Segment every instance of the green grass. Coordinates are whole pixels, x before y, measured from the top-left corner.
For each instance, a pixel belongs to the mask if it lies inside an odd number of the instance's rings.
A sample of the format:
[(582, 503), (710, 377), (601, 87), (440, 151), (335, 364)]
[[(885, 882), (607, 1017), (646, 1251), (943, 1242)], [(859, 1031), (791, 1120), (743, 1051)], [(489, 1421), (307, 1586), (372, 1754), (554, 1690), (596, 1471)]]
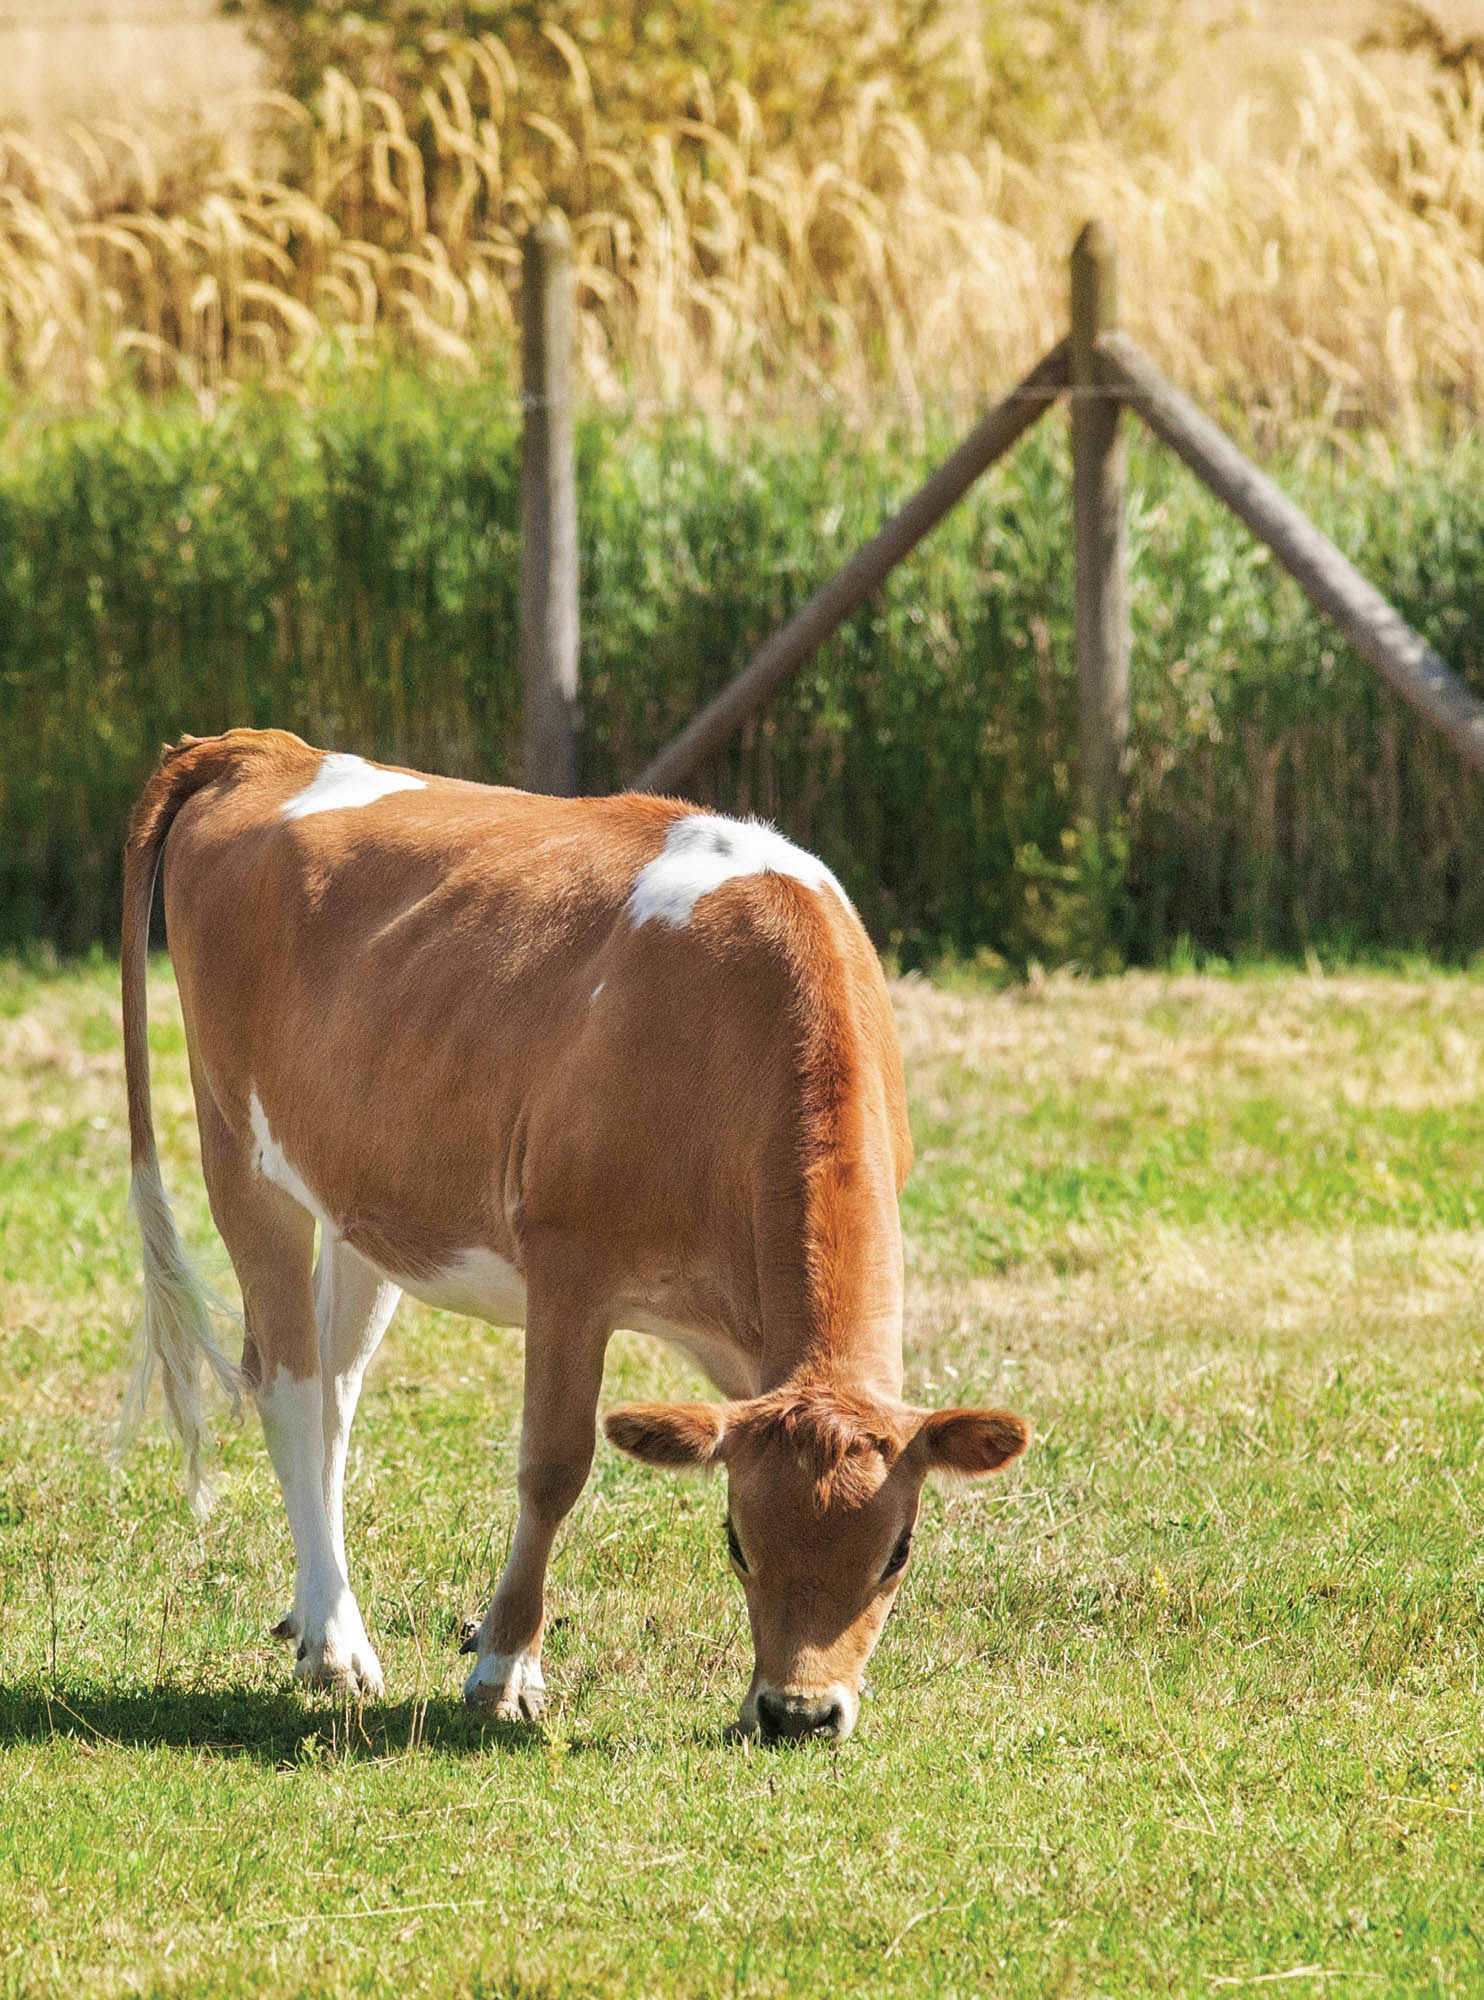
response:
[[(554, 1566), (547, 1723), (499, 1729), (461, 1710), (457, 1633), (496, 1571), (512, 1524), (519, 1338), (403, 1307), (368, 1386), (353, 1450), (349, 1534), (362, 1603), (389, 1675), (390, 1702), (361, 1712), (292, 1689), (287, 1652), (265, 1636), (292, 1588), (286, 1528), (256, 1424), (219, 1430), (223, 1501), (205, 1532), (188, 1519), (173, 1453), (155, 1430), (119, 1470), (106, 1463), (134, 1291), (112, 969), (0, 974), (0, 1994), (734, 1993), (1211, 1994), (1282, 1974), (1279, 1992), (1484, 1993), (1484, 1745), (1478, 1688), (1484, 1609), (1484, 1262), (1475, 1228), (1483, 1131), (1484, 981), (1422, 973), (1053, 980), (998, 993), (967, 979), (897, 986), (920, 1155), (909, 1191), (909, 1391), (931, 1401), (1008, 1401), (1032, 1418), (1038, 1441), (1005, 1479), (931, 1496), (910, 1579), (875, 1660), (860, 1731), (846, 1748), (734, 1749), (721, 1736), (750, 1667), (740, 1596), (723, 1563), (720, 1489), (637, 1468), (605, 1449)], [(213, 1275), (229, 1280), (196, 1178), (181, 1034), (163, 967), (152, 990), (158, 1112), (170, 1186)], [(664, 1351), (626, 1336), (615, 1344), (610, 1397), (693, 1386)]]

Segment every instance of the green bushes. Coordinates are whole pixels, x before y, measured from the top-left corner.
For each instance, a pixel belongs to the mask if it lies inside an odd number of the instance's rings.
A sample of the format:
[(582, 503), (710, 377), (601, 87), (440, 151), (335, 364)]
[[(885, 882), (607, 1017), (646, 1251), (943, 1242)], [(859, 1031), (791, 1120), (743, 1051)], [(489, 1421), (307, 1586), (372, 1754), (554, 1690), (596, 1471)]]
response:
[[(835, 864), (879, 938), (911, 962), (945, 949), (1027, 959), (1158, 957), (1184, 936), (1210, 952), (1419, 949), (1464, 956), (1484, 944), (1484, 828), (1479, 787), (1336, 640), (1240, 529), (1153, 448), (1135, 453), (1132, 545), (1136, 720), (1129, 822), (1100, 846), (1078, 828), (1065, 426), (1054, 416), (953, 515), (770, 709), (696, 777), (698, 797), (772, 817)], [(164, 739), (244, 723), (286, 725), (319, 742), (494, 780), (517, 776), (517, 415), (496, 387), (425, 384), (390, 375), (315, 400), (231, 399), (214, 418), (160, 408), (12, 426), (0, 493), (0, 942), (44, 938), (72, 950), (116, 928), (119, 848), (129, 805)], [(937, 451), (814, 429), (722, 436), (694, 423), (592, 422), (580, 436), (587, 784), (602, 791), (630, 776), (913, 485)], [(1484, 452), (1468, 444), (1384, 480), (1348, 471), (1278, 476), (1474, 684), (1484, 688)]]

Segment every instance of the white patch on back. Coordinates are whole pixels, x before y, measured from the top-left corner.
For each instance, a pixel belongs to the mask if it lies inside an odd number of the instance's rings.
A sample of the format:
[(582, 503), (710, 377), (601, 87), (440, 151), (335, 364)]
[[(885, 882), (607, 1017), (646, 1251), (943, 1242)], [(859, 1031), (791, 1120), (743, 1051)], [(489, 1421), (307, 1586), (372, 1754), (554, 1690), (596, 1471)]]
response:
[(317, 1200), (272, 1135), (265, 1111), (254, 1089), (249, 1095), (249, 1115), (255, 1145), (254, 1164), (258, 1172), (289, 1195), (329, 1229), (334, 1225), (323, 1204)]
[(393, 793), (426, 788), (426, 781), (411, 774), (374, 767), (355, 754), (331, 752), (325, 754), (311, 783), (281, 807), (281, 816), (292, 821), (327, 811), (363, 807)]
[(635, 929), (655, 917), (674, 928), (689, 924), (697, 901), (727, 881), (748, 875), (783, 874), (812, 889), (831, 888), (848, 910), (850, 903), (834, 875), (821, 861), (791, 843), (775, 829), (757, 820), (742, 821), (707, 813), (682, 814), (672, 822), (662, 852), (639, 872), (626, 908)]
[(458, 1252), (448, 1263), (426, 1278), (405, 1278), (388, 1273), (392, 1281), (425, 1304), (501, 1326), (524, 1326), (526, 1318), (526, 1289), (520, 1274), (507, 1261), (483, 1246)]

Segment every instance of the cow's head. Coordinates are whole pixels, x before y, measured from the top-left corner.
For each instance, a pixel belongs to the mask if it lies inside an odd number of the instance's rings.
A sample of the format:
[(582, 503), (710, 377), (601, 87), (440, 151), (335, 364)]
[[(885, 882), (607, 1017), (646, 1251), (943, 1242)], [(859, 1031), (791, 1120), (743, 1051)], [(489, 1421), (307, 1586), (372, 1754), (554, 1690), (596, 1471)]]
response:
[(726, 1467), (728, 1482), (727, 1542), (731, 1563), (745, 1590), (755, 1649), (755, 1672), (738, 1717), (740, 1730), (770, 1738), (815, 1735), (844, 1740), (856, 1724), (863, 1671), (906, 1572), (924, 1479), (935, 1470), (973, 1477), (996, 1471), (1024, 1450), (1029, 1429), (1019, 1415), (999, 1410), (928, 1411), (872, 1400), (825, 1385), (790, 1385), (751, 1400), (726, 1404), (626, 1405), (609, 1412), (604, 1427), (613, 1444), (646, 1464), (684, 1468)]

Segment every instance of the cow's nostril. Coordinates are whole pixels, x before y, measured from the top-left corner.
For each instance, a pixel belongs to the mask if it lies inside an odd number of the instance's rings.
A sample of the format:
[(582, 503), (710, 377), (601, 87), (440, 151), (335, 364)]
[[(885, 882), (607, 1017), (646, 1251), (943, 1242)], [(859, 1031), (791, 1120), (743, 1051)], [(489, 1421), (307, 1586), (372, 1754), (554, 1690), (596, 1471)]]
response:
[(786, 1704), (770, 1692), (759, 1693), (757, 1704), (757, 1712), (764, 1734), (768, 1736), (777, 1736), (787, 1733), (787, 1711)]

